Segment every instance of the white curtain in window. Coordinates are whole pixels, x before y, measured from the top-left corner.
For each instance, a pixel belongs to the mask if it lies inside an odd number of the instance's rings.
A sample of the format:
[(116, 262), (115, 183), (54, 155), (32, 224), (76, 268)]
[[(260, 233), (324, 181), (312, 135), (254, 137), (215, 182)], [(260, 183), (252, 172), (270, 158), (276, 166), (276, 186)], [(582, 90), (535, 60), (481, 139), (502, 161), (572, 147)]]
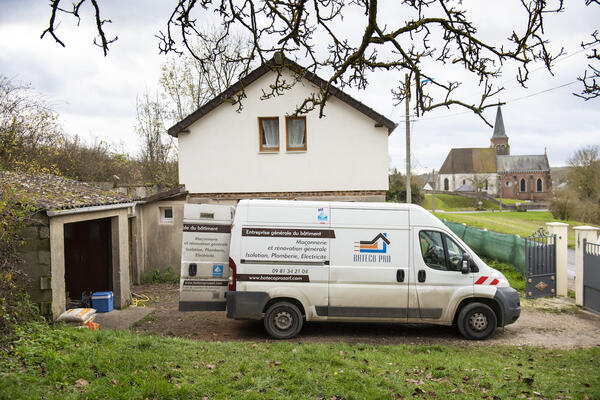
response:
[(262, 142), (263, 147), (279, 147), (279, 121), (275, 119), (270, 119), (268, 120), (262, 120), (262, 129), (263, 133)]
[(301, 148), (305, 147), (305, 119), (288, 119), (288, 146), (291, 148)]

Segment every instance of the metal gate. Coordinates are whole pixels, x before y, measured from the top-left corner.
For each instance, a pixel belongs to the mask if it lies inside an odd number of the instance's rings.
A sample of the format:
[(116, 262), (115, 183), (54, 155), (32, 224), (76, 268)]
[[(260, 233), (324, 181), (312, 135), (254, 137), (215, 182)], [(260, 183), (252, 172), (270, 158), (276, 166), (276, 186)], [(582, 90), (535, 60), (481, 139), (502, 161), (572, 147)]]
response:
[(525, 239), (526, 277), (526, 297), (529, 298), (556, 296), (556, 235), (550, 235), (541, 228), (531, 236)]
[(590, 243), (585, 240), (583, 242), (583, 307), (594, 312), (600, 313), (600, 245), (598, 244)]

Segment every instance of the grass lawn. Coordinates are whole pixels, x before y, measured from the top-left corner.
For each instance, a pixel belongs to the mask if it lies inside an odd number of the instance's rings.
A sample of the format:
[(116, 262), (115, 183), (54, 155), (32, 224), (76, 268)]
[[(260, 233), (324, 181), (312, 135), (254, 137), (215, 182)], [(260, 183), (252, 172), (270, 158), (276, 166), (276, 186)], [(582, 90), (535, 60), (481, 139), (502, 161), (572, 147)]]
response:
[[(452, 211), (458, 211), (475, 210), (477, 207), (477, 199), (465, 197), (457, 195), (441, 194), (435, 194), (435, 210)], [(424, 200), (422, 205), (425, 209), (432, 210), (432, 194), (425, 194)], [(497, 209), (499, 206), (487, 200), (482, 200), (482, 207), (485, 209)]]
[(515, 234), (524, 237), (529, 236), (540, 227), (546, 228), (545, 222), (563, 222), (569, 224), (568, 237), (568, 241), (569, 247), (573, 248), (575, 243), (575, 234), (573, 230), (573, 226), (586, 225), (585, 223), (574, 221), (562, 221), (554, 218), (550, 212), (540, 211), (536, 211), (520, 212), (513, 211), (507, 212), (459, 213), (435, 213), (437, 217), (445, 219), (449, 221), (464, 223), (472, 227), (508, 234)]
[[(515, 204), (519, 203), (523, 204), (526, 203), (525, 201), (516, 199), (504, 199), (503, 197), (502, 202), (502, 204)], [(496, 197), (496, 200), (500, 201), (500, 197)]]
[(322, 344), (291, 342), (204, 342), (133, 334), (129, 332), (93, 331), (64, 328), (53, 329), (40, 325), (28, 325), (22, 333), (23, 337), (8, 355), (0, 353), (0, 399), (147, 399), (171, 398), (182, 399), (301, 399), (316, 399), (475, 398), (479, 399), (546, 398), (600, 398), (600, 348), (565, 350), (550, 350), (526, 347), (413, 345)]

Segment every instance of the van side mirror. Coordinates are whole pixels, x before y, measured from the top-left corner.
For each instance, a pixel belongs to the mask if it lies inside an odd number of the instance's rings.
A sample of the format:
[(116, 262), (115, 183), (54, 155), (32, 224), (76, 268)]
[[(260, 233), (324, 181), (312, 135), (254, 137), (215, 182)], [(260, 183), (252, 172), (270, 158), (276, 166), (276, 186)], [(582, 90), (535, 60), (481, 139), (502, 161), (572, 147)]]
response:
[(472, 260), (468, 253), (463, 253), (463, 255), (461, 271), (462, 274), (468, 274), (471, 270)]

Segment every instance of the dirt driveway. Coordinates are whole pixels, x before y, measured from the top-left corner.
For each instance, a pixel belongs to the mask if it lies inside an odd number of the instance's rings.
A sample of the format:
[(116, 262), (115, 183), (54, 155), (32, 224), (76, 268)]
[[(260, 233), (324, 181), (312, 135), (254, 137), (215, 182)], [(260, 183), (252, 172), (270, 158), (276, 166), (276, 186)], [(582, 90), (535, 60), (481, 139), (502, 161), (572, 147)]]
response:
[[(522, 300), (522, 314), (516, 323), (497, 330), (491, 338), (482, 342), (465, 341), (456, 330), (450, 327), (426, 325), (332, 323), (306, 323), (297, 341), (328, 343), (332, 342), (392, 344), (513, 345), (540, 346), (550, 348), (571, 348), (600, 346), (600, 316), (578, 309), (571, 300), (559, 299), (548, 299)], [(257, 341), (266, 341), (271, 340), (265, 332), (261, 321), (239, 321), (227, 319), (224, 312), (178, 312), (178, 284), (154, 284), (133, 287), (133, 292), (147, 295), (151, 298), (147, 305), (155, 310), (133, 326), (134, 332), (152, 332), (160, 335), (182, 337), (200, 340), (229, 341), (234, 340)]]

